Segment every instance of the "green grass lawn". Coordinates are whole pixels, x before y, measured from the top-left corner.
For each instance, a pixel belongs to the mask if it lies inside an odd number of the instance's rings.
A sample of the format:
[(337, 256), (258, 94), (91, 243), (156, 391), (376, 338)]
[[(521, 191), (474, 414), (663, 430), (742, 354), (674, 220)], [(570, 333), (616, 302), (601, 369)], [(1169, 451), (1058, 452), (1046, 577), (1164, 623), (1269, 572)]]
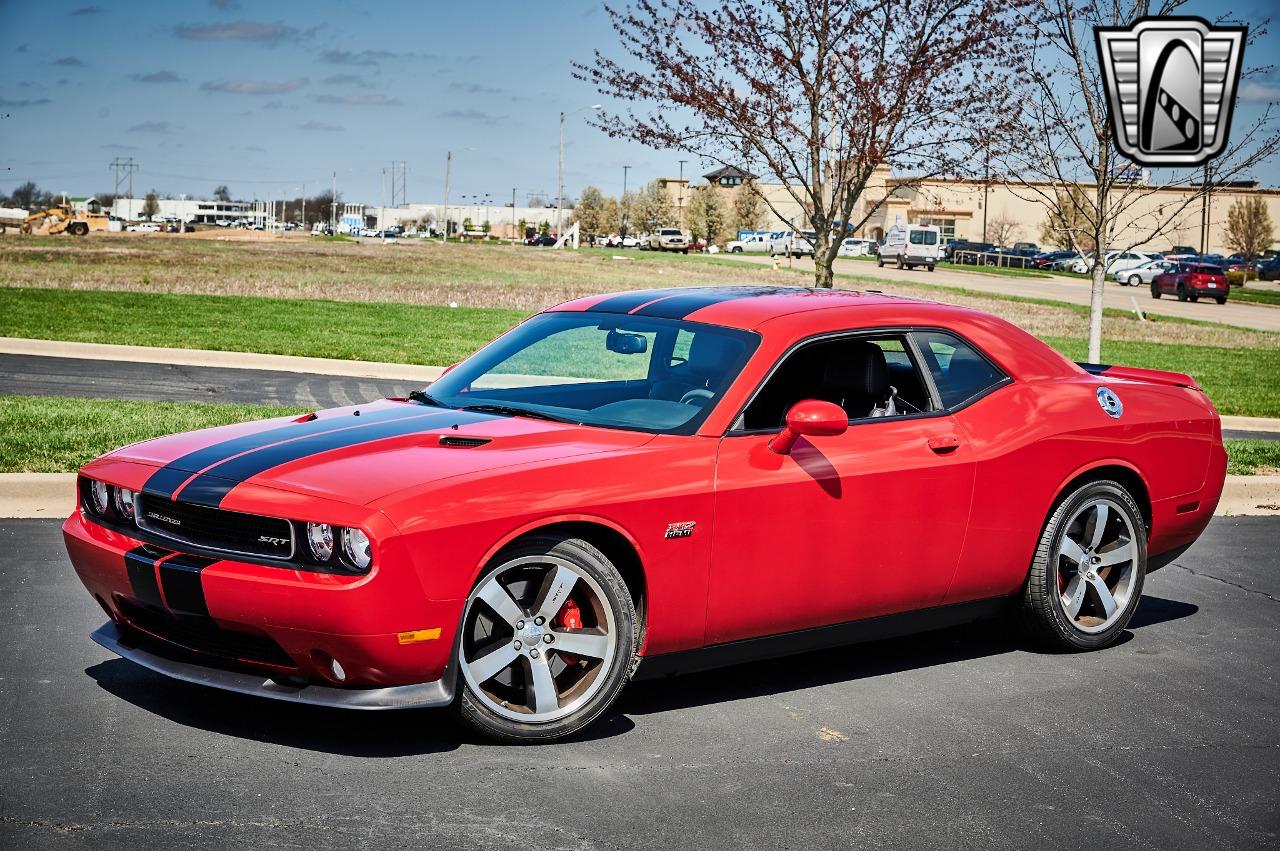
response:
[(525, 314), (507, 310), (339, 301), (109, 292), (74, 292), (65, 290), (0, 288), (0, 336), (71, 341), (250, 352), (445, 366), (458, 361), (525, 318)]
[(1253, 282), (1243, 287), (1232, 287), (1229, 296), (1230, 301), (1270, 305), (1280, 305), (1280, 285), (1264, 282)]
[(33, 397), (0, 395), (0, 472), (61, 472), (74, 471), (90, 460), (114, 448), (162, 435), (237, 422), (301, 413), (300, 408), (235, 404), (150, 402), (58, 397)]
[(1247, 475), (1280, 472), (1280, 441), (1272, 441), (1252, 439), (1225, 441), (1228, 454), (1228, 473)]

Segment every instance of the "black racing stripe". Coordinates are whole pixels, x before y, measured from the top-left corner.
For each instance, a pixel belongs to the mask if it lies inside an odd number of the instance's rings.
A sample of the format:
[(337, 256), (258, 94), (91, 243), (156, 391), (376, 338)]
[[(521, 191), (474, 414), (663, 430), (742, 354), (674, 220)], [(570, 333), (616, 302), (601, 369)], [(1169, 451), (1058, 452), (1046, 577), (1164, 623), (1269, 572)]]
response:
[(160, 577), (168, 607), (175, 615), (207, 618), (209, 613), (201, 581), (201, 572), (216, 560), (187, 554), (179, 554), (163, 562), (160, 566)]
[(417, 408), (418, 416), (374, 423), (367, 426), (317, 434), (301, 439), (266, 447), (231, 459), (199, 475), (180, 491), (178, 498), (183, 502), (217, 508), (227, 493), (247, 479), (271, 469), (306, 457), (388, 438), (398, 437), (431, 430), (445, 424), (463, 425), (492, 419), (493, 415), (447, 410), (434, 415), (422, 415), (422, 408)]
[(630, 292), (607, 298), (589, 308), (589, 312), (628, 313), (648, 303), (672, 294), (676, 291), (669, 289), (657, 290)]
[(124, 556), (125, 564), (132, 594), (140, 603), (157, 608), (163, 608), (163, 602), (156, 576), (155, 562), (169, 553), (150, 546), (142, 546), (126, 552)]
[(694, 290), (657, 301), (636, 311), (634, 315), (659, 318), (682, 319), (699, 310), (713, 305), (736, 300), (774, 294), (781, 292), (794, 292), (794, 289), (781, 291), (776, 288), (756, 287), (725, 287)]
[(360, 419), (344, 416), (319, 418), (303, 422), (298, 422), (242, 436), (208, 446), (179, 457), (154, 473), (143, 486), (142, 493), (172, 500), (175, 491), (195, 473), (235, 455), (285, 440), (376, 422), (412, 417), (421, 413), (419, 406), (398, 406), (362, 414)]

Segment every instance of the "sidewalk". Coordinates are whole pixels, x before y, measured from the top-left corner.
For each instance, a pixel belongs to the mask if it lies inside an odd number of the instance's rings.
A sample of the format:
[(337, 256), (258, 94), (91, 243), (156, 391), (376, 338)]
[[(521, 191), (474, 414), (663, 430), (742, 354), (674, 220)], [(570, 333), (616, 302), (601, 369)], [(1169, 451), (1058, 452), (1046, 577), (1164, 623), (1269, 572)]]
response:
[[(75, 504), (76, 473), (9, 473), (0, 475), (0, 518), (64, 518), (70, 514)], [(1227, 478), (1222, 499), (1215, 514), (1219, 516), (1280, 515), (1280, 475), (1237, 476), (1231, 474)]]

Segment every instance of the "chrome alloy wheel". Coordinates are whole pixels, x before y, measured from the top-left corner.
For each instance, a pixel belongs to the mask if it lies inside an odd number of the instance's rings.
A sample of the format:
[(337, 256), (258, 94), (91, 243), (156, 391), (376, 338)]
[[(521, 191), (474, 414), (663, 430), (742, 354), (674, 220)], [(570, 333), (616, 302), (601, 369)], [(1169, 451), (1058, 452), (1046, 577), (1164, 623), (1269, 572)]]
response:
[[(588, 702), (604, 684), (616, 656), (617, 634), (614, 614), (600, 585), (579, 567), (554, 555), (514, 558), (489, 574), (468, 598), (460, 647), (461, 671), (476, 698), (499, 716), (525, 723), (550, 723), (568, 716)], [(576, 625), (568, 624), (565, 614), (576, 611)]]
[(1079, 631), (1096, 634), (1107, 629), (1126, 611), (1135, 587), (1137, 577), (1136, 562), (1138, 554), (1134, 528), (1127, 515), (1118, 504), (1107, 498), (1097, 498), (1084, 503), (1068, 521), (1058, 547), (1057, 570), (1059, 601), (1066, 616)]

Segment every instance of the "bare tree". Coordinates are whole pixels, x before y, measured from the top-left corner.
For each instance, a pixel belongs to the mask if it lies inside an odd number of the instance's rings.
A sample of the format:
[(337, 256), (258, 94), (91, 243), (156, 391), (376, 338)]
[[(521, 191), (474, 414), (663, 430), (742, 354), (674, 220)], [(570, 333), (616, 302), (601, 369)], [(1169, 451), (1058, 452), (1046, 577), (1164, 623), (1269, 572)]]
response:
[(1002, 248), (1010, 246), (1021, 229), (1021, 225), (1017, 222), (1003, 217), (989, 219), (987, 230), (989, 240)]
[(832, 265), (841, 241), (831, 233), (838, 224), (851, 231), (862, 226), (884, 203), (883, 195), (860, 204), (875, 170), (886, 164), (906, 177), (903, 189), (937, 176), (964, 172), (975, 140), (974, 127), (989, 126), (1008, 113), (1021, 75), (1022, 37), (1007, 0), (675, 0), (637, 0), (623, 8), (607, 8), (625, 56), (616, 60), (597, 51), (591, 63), (574, 63), (575, 76), (594, 84), (602, 94), (637, 105), (623, 113), (600, 112), (593, 122), (606, 133), (661, 149), (675, 149), (773, 177), (795, 208), (782, 210), (771, 194), (764, 201), (783, 221), (795, 219), (797, 207), (816, 234), (815, 284), (832, 286)]
[[(1123, 251), (1150, 243), (1178, 229), (1186, 212), (1207, 193), (1244, 174), (1280, 150), (1273, 105), (1266, 106), (1252, 125), (1232, 128), (1232, 144), (1214, 162), (1211, 170), (1161, 169), (1154, 181), (1115, 151), (1103, 77), (1094, 40), (1095, 26), (1126, 27), (1145, 16), (1166, 16), (1178, 11), (1184, 0), (1134, 0), (1031, 0), (1026, 9), (1026, 27), (1033, 35), (1029, 89), (1020, 120), (1007, 122), (992, 133), (1004, 154), (995, 156), (1011, 192), (1045, 206), (1053, 232), (1070, 241), (1068, 247), (1083, 253), (1093, 251), (1088, 360), (1100, 361), (1107, 250)], [(1154, 194), (1176, 188), (1175, 200), (1155, 200)], [(1249, 36), (1255, 41), (1267, 26), (1254, 23)], [(1242, 80), (1259, 72), (1245, 68)]]
[(1265, 202), (1259, 197), (1254, 196), (1235, 200), (1228, 211), (1226, 231), (1226, 243), (1230, 249), (1243, 255), (1248, 260), (1261, 256), (1264, 250), (1270, 247), (1274, 239), (1274, 231)]

